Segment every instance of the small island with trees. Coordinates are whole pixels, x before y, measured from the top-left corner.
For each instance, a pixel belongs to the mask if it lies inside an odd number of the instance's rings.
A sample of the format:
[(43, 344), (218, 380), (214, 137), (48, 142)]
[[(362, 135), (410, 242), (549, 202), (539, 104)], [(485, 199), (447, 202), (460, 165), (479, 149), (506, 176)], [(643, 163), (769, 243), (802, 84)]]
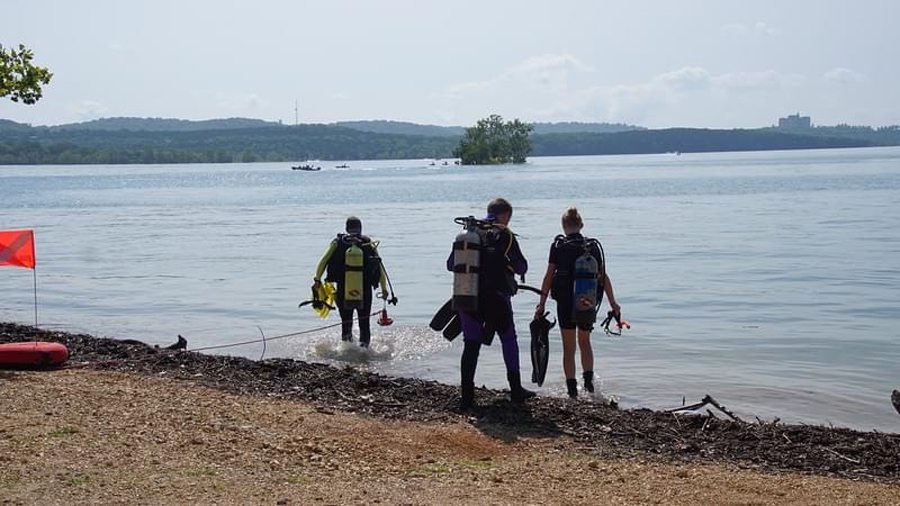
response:
[(521, 164), (526, 162), (526, 158), (532, 149), (530, 135), (534, 127), (517, 119), (504, 122), (500, 115), (494, 114), (486, 118), (479, 120), (476, 125), (466, 130), (457, 147), (453, 152), (453, 156), (459, 158), (462, 165), (472, 165)]

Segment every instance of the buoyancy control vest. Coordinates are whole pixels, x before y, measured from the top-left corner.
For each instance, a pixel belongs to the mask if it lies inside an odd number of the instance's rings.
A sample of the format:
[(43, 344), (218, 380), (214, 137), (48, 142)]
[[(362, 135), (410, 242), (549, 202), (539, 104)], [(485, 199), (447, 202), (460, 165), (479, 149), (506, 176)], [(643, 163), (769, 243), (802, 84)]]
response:
[(381, 269), (381, 260), (377, 252), (376, 243), (366, 236), (351, 234), (338, 234), (335, 240), (335, 248), (327, 265), (328, 270), (326, 280), (338, 282), (345, 308), (356, 307), (362, 307), (366, 290), (377, 285), (380, 279)]
[(481, 263), (483, 273), (480, 279), (479, 290), (497, 292), (512, 296), (517, 293), (517, 285), (510, 256), (515, 241), (513, 233), (507, 228), (491, 224), (492, 225), (483, 231), (483, 239)]
[(591, 238), (585, 238), (579, 235), (575, 237), (557, 236), (554, 245), (560, 262), (554, 275), (551, 294), (557, 301), (571, 298), (574, 321), (578, 323), (594, 323), (596, 316), (596, 311), (602, 300), (605, 275), (605, 260), (602, 246), (598, 240)]

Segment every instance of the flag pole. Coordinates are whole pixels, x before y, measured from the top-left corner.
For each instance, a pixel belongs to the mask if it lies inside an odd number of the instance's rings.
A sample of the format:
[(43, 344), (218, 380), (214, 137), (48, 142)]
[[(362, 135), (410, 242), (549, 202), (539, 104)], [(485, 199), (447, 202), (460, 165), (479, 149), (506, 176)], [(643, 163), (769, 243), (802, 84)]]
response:
[(38, 312), (37, 297), (36, 274), (36, 265), (33, 271), (33, 275), (34, 297), (34, 308), (35, 328), (38, 324)]

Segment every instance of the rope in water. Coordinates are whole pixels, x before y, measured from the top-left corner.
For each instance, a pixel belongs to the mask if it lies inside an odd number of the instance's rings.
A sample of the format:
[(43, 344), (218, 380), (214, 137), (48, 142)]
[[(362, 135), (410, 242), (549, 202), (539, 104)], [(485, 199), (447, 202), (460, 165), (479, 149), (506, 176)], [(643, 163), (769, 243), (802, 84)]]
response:
[[(260, 327), (258, 327), (262, 336), (260, 339), (249, 340), (232, 343), (192, 348), (186, 351), (196, 352), (234, 347), (245, 345), (260, 343), (264, 345), (260, 360), (263, 360), (266, 350), (266, 344), (268, 341), (303, 335), (318, 332), (342, 325), (342, 322), (336, 323), (296, 332), (267, 338)], [(137, 362), (154, 358), (153, 356), (149, 356), (142, 359), (118, 359), (104, 360), (93, 362), (85, 362), (78, 364), (67, 364), (61, 367), (61, 369), (71, 369), (102, 365), (113, 365), (132, 361)], [(376, 311), (369, 316), (375, 316), (381, 313), (381, 311)], [(355, 320), (360, 319), (356, 316)]]
[[(214, 345), (195, 348), (191, 348), (189, 351), (195, 352), (226, 348), (252, 344), (261, 343), (265, 343), (269, 341), (308, 334), (318, 332), (339, 326), (341, 325), (341, 321), (337, 323), (327, 325), (305, 330), (292, 333), (275, 336), (267, 338), (263, 335), (263, 338), (218, 345)], [(369, 316), (375, 316), (381, 313), (379, 311), (375, 311)]]

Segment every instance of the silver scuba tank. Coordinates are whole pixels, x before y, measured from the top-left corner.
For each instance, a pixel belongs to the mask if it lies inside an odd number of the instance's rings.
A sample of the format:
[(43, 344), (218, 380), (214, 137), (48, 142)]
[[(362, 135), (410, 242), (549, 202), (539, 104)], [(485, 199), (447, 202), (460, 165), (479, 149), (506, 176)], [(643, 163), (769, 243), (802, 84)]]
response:
[(452, 303), (453, 309), (457, 311), (478, 311), (478, 291), (482, 241), (477, 228), (477, 223), (474, 217), (469, 217), (465, 225), (465, 229), (456, 236), (453, 246), (453, 269), (454, 277)]
[(599, 304), (597, 295), (598, 289), (598, 278), (599, 266), (595, 257), (591, 254), (590, 247), (586, 245), (584, 253), (575, 260), (574, 267), (573, 300), (573, 317), (576, 323), (592, 324), (596, 318), (596, 311)]

